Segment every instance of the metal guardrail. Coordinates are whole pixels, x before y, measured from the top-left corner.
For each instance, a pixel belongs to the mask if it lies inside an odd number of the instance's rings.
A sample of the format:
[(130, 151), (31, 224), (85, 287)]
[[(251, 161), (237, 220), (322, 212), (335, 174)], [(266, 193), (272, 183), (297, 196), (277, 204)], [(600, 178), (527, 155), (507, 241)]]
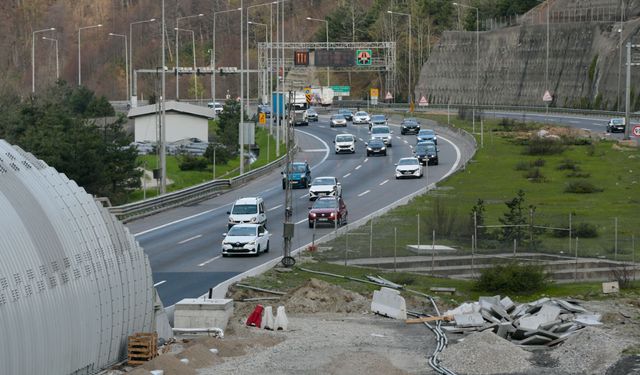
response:
[[(108, 210), (124, 223), (129, 221), (183, 205), (197, 202), (211, 198), (220, 194), (227, 190), (240, 185), (250, 180), (267, 173), (283, 164), (286, 160), (286, 154), (279, 158), (263, 166), (233, 178), (209, 181), (195, 186), (176, 191), (160, 196), (147, 199), (139, 202), (135, 202), (119, 206), (108, 207)], [(296, 148), (295, 146), (291, 152), (295, 152)]]

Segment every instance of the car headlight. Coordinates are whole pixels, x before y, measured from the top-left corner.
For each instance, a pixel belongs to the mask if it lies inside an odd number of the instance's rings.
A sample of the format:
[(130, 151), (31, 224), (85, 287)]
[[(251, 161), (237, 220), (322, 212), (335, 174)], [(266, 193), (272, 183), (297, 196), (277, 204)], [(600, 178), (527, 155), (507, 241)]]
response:
[(256, 241), (254, 240), (247, 243), (249, 245), (255, 245), (256, 243)]
[(372, 148), (371, 147), (367, 147), (368, 152), (369, 151), (372, 151)]
[(254, 217), (249, 221), (252, 223), (253, 223), (257, 222), (257, 218), (255, 217)]
[(312, 218), (315, 218), (316, 216), (316, 214), (315, 213), (311, 213), (308, 215)]
[(386, 151), (386, 146), (385, 148), (384, 146), (380, 149), (384, 151), (385, 149)]
[(229, 217), (228, 220), (229, 223), (234, 223), (234, 221), (232, 217)]

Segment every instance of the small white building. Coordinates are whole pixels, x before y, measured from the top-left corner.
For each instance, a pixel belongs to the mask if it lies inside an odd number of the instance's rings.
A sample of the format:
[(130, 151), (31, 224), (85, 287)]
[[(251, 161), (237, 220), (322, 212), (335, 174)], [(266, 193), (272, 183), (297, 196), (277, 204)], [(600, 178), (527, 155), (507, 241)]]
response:
[[(208, 141), (208, 120), (215, 115), (213, 109), (182, 102), (170, 101), (165, 102), (166, 130), (166, 142), (173, 142), (187, 138), (197, 138), (203, 141)], [(127, 116), (134, 121), (134, 136), (136, 142), (142, 142), (146, 141), (157, 142), (159, 133), (158, 126), (160, 120), (160, 113), (157, 104), (131, 108)]]

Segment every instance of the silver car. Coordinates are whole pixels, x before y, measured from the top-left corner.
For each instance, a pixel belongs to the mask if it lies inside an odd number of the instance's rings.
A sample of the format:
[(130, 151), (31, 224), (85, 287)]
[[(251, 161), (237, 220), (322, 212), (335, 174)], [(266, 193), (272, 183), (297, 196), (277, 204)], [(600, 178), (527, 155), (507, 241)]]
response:
[(344, 115), (339, 114), (335, 114), (331, 116), (330, 123), (330, 127), (336, 127), (340, 126), (343, 127), (347, 127), (347, 121)]
[(392, 138), (391, 136), (392, 132), (389, 127), (390, 126), (386, 126), (382, 125), (383, 126), (373, 126), (371, 129), (371, 138), (374, 139), (379, 139), (383, 141), (387, 147), (392, 147)]

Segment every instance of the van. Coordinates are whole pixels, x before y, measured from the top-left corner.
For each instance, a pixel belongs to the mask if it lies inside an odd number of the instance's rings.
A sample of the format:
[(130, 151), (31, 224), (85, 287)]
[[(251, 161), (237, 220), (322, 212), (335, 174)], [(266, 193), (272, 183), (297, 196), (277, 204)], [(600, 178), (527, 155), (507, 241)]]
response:
[(266, 227), (267, 218), (266, 215), (266, 211), (263, 198), (259, 197), (248, 197), (239, 199), (234, 203), (230, 211), (226, 211), (229, 216), (228, 221), (228, 228), (230, 228), (237, 224), (260, 224)]

